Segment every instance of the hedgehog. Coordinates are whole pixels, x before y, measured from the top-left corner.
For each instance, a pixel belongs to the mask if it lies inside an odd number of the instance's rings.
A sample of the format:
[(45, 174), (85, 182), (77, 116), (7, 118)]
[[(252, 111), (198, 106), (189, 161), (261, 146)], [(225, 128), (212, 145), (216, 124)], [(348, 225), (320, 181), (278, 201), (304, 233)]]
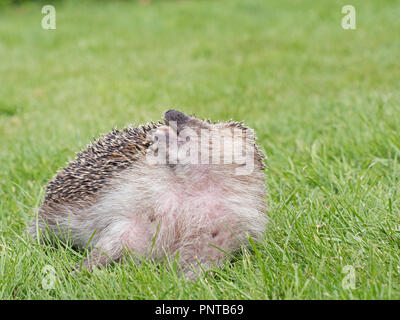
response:
[(250, 238), (256, 241), (262, 240), (267, 224), (264, 154), (256, 144), (254, 131), (240, 122), (230, 120), (225, 122), (213, 122), (188, 115), (176, 110), (169, 110), (163, 114), (163, 121), (153, 122), (137, 127), (129, 126), (121, 130), (115, 129), (97, 139), (76, 155), (76, 159), (57, 172), (47, 186), (45, 197), (28, 230), (39, 241), (50, 241), (55, 238), (70, 242), (77, 249), (91, 248), (87, 258), (80, 266), (89, 270), (121, 261), (128, 254), (138, 260), (147, 259), (162, 261), (177, 258), (180, 272), (191, 279), (197, 278), (200, 271), (222, 266), (236, 252), (244, 246), (248, 246)]

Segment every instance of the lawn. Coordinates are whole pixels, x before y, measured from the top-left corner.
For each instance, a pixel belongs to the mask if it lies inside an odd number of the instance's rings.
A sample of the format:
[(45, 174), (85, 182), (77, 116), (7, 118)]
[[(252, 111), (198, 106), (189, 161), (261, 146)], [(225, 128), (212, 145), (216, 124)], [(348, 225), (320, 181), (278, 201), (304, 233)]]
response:
[[(0, 6), (0, 299), (400, 299), (400, 136), (400, 82), (399, 1), (351, 0), (357, 14), (356, 30), (343, 30), (341, 8), (350, 1), (228, 0), (152, 1), (148, 4), (131, 1), (66, 1), (53, 1), (57, 14), (57, 30), (43, 30), (41, 26), (43, 2)], [(43, 199), (46, 181), (92, 139), (113, 128), (156, 120), (170, 107), (213, 120), (242, 120), (256, 131), (259, 143), (267, 155), (266, 180), (270, 222), (264, 241), (237, 254), (234, 260), (212, 276), (204, 276), (195, 281), (178, 278), (175, 265), (135, 264), (129, 261), (107, 268), (72, 275), (67, 269), (82, 260), (85, 254), (66, 247), (55, 248), (36, 244), (26, 233), (26, 226)]]

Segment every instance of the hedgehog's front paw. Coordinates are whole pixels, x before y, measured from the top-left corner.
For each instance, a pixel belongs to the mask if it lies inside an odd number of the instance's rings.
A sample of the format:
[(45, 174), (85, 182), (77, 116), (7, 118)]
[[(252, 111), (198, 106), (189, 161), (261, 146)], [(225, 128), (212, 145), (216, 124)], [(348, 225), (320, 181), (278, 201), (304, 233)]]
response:
[(73, 267), (71, 269), (71, 273), (75, 275), (80, 273), (84, 271), (88, 271), (89, 272), (93, 271), (93, 265), (89, 263), (89, 261), (90, 260), (86, 259), (82, 262), (77, 264)]

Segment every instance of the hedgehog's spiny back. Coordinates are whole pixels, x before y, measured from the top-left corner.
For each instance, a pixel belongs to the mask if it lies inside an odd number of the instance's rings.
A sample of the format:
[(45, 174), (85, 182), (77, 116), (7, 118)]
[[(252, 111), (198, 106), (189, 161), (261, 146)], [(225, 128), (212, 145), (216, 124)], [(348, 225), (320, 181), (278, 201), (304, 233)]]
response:
[(161, 122), (153, 123), (138, 128), (128, 127), (122, 130), (115, 129), (96, 140), (83, 151), (79, 152), (76, 159), (72, 162), (68, 163), (67, 167), (57, 173), (57, 175), (49, 182), (44, 203), (48, 205), (57, 204), (67, 204), (73, 202), (80, 203), (84, 201), (85, 203), (90, 202), (97, 196), (100, 189), (106, 185), (115, 173), (119, 172), (127, 168), (137, 161), (139, 157), (144, 156), (147, 148), (153, 143), (148, 137), (149, 131), (160, 126)]

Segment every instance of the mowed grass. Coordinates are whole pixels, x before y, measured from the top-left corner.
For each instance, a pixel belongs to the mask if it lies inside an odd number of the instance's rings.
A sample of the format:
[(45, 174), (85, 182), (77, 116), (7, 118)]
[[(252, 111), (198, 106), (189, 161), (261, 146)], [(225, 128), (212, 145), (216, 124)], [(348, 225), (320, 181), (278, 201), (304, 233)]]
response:
[[(400, 204), (399, 200), (400, 114), (400, 44), (398, 34), (400, 27), (400, 1), (350, 1), (357, 11), (357, 30), (341, 29), (341, 8), (349, 1), (259, 1), (253, 0), (183, 1), (153, 1), (148, 5), (125, 1), (53, 1), (57, 12), (57, 30), (41, 29), (41, 4), (0, 7), (0, 299), (400, 299)], [(250, 250), (243, 250), (221, 270), (191, 282), (177, 276), (176, 265), (136, 264), (129, 261), (89, 273), (71, 274), (68, 268), (81, 261), (87, 253), (36, 244), (26, 233), (26, 227), (44, 196), (45, 185), (55, 172), (93, 139), (113, 128), (160, 119), (162, 113), (171, 107), (214, 120), (242, 120), (257, 131), (258, 140), (268, 157), (266, 175), (270, 223), (264, 240)], [(54, 268), (54, 283), (51, 287), (51, 271), (46, 271), (48, 266)]]

